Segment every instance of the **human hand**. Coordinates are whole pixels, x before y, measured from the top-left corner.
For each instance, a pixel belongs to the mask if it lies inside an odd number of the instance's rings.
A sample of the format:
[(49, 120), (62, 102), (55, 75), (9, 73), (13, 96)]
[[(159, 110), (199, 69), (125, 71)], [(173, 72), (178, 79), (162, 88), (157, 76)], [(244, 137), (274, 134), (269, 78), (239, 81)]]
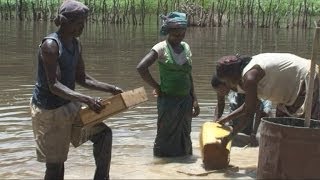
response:
[(161, 94), (161, 90), (159, 89), (154, 89), (152, 93), (154, 97), (159, 97)]
[(218, 122), (219, 118), (215, 116), (213, 118), (213, 122), (219, 123)]
[(124, 92), (122, 89), (116, 86), (115, 85), (112, 93), (114, 95), (119, 94)]
[(216, 122), (223, 125), (224, 124), (228, 121), (224, 120), (226, 119), (220, 118), (215, 121)]
[(198, 116), (200, 112), (200, 108), (197, 101), (195, 101), (197, 100), (193, 101), (193, 112), (192, 116), (195, 117), (197, 117)]
[(99, 97), (95, 98), (89, 97), (87, 100), (86, 104), (87, 104), (90, 109), (97, 113), (100, 113), (103, 108), (105, 107), (102, 103), (102, 99)]

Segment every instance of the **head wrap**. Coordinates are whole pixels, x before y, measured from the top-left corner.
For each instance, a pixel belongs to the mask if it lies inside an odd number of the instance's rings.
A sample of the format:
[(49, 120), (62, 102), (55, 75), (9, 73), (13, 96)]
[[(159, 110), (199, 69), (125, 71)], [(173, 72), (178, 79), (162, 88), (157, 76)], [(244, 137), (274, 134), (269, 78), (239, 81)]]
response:
[(233, 65), (239, 63), (240, 61), (240, 60), (237, 56), (231, 55), (229, 56), (224, 56), (219, 59), (217, 63), (216, 69), (217, 75), (218, 77), (222, 77), (229, 74), (230, 73), (234, 70)]
[(170, 15), (165, 16), (163, 15), (160, 16), (163, 21), (160, 31), (160, 34), (163, 35), (167, 35), (169, 31), (169, 29), (176, 28), (186, 28), (187, 26), (187, 20), (186, 15), (185, 13), (177, 12), (172, 12), (168, 14)]
[(65, 0), (60, 7), (58, 13), (57, 17), (54, 20), (56, 26), (60, 26), (63, 23), (69, 22), (78, 18), (86, 17), (88, 16), (89, 8), (85, 5), (82, 3), (75, 0)]
[[(218, 77), (222, 77), (226, 75), (230, 75), (230, 73), (233, 73), (237, 71), (237, 70), (241, 72), (242, 72), (245, 66), (250, 62), (251, 58), (250, 56), (231, 55), (227, 56), (224, 56), (219, 59), (217, 63), (216, 70)], [(238, 64), (241, 65), (236, 67), (236, 66), (234, 65)]]

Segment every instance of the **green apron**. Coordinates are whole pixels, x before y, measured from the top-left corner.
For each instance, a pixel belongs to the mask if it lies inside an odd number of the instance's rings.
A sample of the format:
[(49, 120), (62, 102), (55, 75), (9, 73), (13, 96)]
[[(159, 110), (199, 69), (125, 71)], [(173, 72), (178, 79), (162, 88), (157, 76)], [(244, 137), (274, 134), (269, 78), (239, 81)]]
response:
[(191, 83), (191, 72), (192, 68), (191, 63), (191, 56), (190, 58), (191, 53), (190, 50), (186, 44), (187, 43), (181, 42), (181, 44), (185, 50), (181, 53), (185, 53), (187, 61), (185, 64), (181, 65), (177, 64), (173, 58), (173, 51), (171, 47), (167, 41), (167, 46), (164, 53), (167, 58), (165, 62), (163, 62), (159, 61), (160, 82), (161, 92), (165, 93), (166, 95), (175, 96), (185, 96), (190, 93), (192, 84)]

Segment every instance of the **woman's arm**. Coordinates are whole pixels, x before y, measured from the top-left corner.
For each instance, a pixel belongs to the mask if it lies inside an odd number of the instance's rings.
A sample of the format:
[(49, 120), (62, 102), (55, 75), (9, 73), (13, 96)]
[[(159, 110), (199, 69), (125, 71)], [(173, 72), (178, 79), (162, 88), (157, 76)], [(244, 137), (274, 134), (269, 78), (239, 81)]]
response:
[(217, 105), (214, 111), (214, 121), (219, 120), (217, 119), (221, 118), (222, 115), (224, 111), (225, 105), (225, 96), (221, 95), (218, 92), (217, 95)]
[(194, 86), (193, 79), (192, 75), (190, 75), (191, 81), (191, 86), (192, 84), (191, 89), (191, 94), (193, 102), (193, 117), (197, 117), (200, 113), (200, 109), (197, 99), (196, 94), (194, 90)]
[[(257, 87), (258, 83), (262, 78), (264, 75), (264, 71), (259, 68), (253, 68), (246, 73), (243, 79), (243, 88), (245, 91), (246, 95), (245, 99), (245, 103), (242, 105), (237, 109), (225, 117), (219, 119), (218, 122), (221, 123), (225, 123), (231, 120), (231, 119), (235, 119), (241, 116), (245, 116), (244, 120), (245, 119), (249, 120), (250, 118), (252, 119), (256, 110), (257, 102)], [(239, 123), (235, 128), (234, 126), (233, 133), (231, 134), (236, 134), (243, 129), (248, 122), (249, 121), (244, 121)]]
[(261, 101), (259, 100), (257, 100), (257, 104), (255, 116), (253, 125), (252, 129), (251, 136), (254, 136), (255, 137), (260, 123), (261, 121), (262, 116), (262, 112), (260, 112), (264, 110), (261, 110)]
[(136, 66), (138, 72), (144, 81), (147, 83), (156, 90), (157, 93), (160, 94), (160, 87), (159, 83), (157, 83), (151, 75), (149, 70), (148, 68), (156, 61), (158, 57), (158, 53), (156, 51), (152, 50), (140, 61), (140, 63)]
[(225, 124), (225, 123), (231, 121), (229, 120), (235, 119), (241, 116), (244, 116), (246, 112), (245, 111), (245, 104), (244, 102), (241, 106), (229, 114), (223, 117), (220, 117), (217, 121), (218, 123)]

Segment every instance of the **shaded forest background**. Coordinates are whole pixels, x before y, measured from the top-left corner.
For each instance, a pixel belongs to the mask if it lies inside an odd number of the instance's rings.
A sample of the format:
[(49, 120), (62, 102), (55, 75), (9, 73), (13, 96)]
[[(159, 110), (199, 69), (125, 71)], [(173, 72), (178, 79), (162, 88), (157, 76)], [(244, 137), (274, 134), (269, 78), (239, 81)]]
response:
[[(190, 26), (204, 26), (215, 27), (230, 26), (234, 25), (244, 27), (281, 28), (279, 27), (292, 28), (294, 27), (303, 28), (313, 27), (313, 21), (319, 20), (320, 10), (320, 0), (79, 0), (90, 8), (90, 15), (88, 21), (115, 24), (124, 24), (143, 25), (150, 22), (160, 24), (159, 14), (166, 14), (172, 11), (179, 11), (187, 13)], [(52, 21), (57, 14), (57, 10), (63, 0), (0, 0), (0, 20), (38, 21)]]

